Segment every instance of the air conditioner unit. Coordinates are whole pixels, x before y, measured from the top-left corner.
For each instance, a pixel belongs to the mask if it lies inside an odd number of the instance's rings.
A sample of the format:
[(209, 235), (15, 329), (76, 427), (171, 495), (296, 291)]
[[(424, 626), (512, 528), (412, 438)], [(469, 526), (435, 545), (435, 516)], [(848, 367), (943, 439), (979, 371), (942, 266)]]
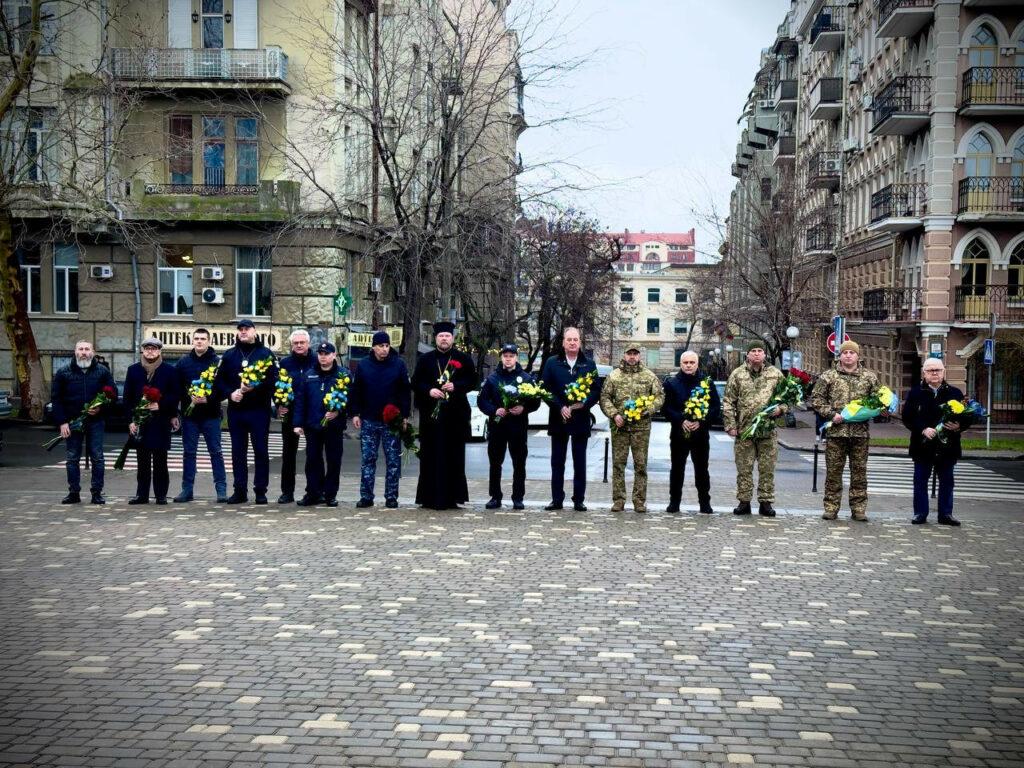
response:
[(842, 162), (839, 158), (826, 158), (823, 162), (823, 169), (825, 173), (839, 173), (841, 168)]
[(380, 307), (380, 311), (381, 323), (385, 325), (392, 323), (392, 313), (390, 304), (381, 304)]
[(102, 280), (108, 280), (114, 277), (113, 265), (105, 264), (99, 265), (90, 265), (90, 275), (93, 279)]
[(219, 305), (224, 303), (224, 288), (214, 287), (203, 288), (201, 296), (203, 304)]
[(757, 101), (758, 108), (768, 110), (772, 110), (776, 108), (776, 103), (774, 99), (762, 99)]
[(854, 138), (846, 138), (843, 143), (843, 152), (859, 152), (861, 149), (860, 144), (858, 139)]
[(369, 284), (369, 292), (372, 294), (379, 294), (381, 290), (381, 279), (378, 277), (371, 277)]
[(220, 281), (224, 279), (224, 272), (222, 267), (216, 267), (204, 266), (201, 270), (201, 275), (203, 280)]

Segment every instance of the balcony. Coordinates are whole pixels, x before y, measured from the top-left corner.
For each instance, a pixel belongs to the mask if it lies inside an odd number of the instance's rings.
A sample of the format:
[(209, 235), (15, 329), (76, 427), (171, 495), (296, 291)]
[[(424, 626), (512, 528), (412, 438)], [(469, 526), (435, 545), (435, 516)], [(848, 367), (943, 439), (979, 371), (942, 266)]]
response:
[(738, 163), (733, 163), (731, 166), (731, 176), (738, 178), (742, 178), (746, 169), (745, 165), (742, 166)]
[(815, 224), (807, 228), (805, 242), (805, 256), (815, 256), (830, 255), (834, 252), (835, 242), (835, 231), (831, 221), (827, 220)]
[(861, 310), (852, 312), (853, 317), (863, 322), (888, 323), (914, 322), (920, 319), (923, 300), (923, 289), (918, 287), (906, 287), (904, 288), (881, 288), (864, 291)]
[(960, 181), (958, 193), (958, 219), (962, 221), (1024, 221), (1024, 176), (983, 177), (967, 177)]
[(960, 322), (989, 324), (992, 312), (998, 314), (1000, 323), (1024, 323), (1024, 287), (1017, 285), (962, 285), (955, 288), (954, 320)]
[(836, 51), (842, 47), (845, 33), (845, 6), (827, 5), (820, 10), (813, 23), (810, 32), (811, 49), (816, 52)]
[(972, 67), (963, 73), (960, 113), (968, 116), (991, 115), (1024, 115), (1024, 67)]
[(807, 187), (813, 189), (825, 189), (834, 190), (839, 186), (842, 163), (842, 153), (838, 150), (828, 150), (814, 153), (808, 161), (808, 176)]
[(896, 77), (882, 88), (872, 99), (873, 122), (870, 131), (876, 135), (912, 135), (928, 125), (930, 121), (931, 97), (931, 78), (927, 76), (916, 76), (902, 75)]
[(778, 137), (773, 148), (773, 165), (777, 167), (783, 164), (791, 163), (795, 160), (796, 140), (794, 135), (784, 135)]
[(873, 194), (871, 198), (871, 221), (867, 230), (895, 233), (915, 230), (923, 225), (923, 217), (927, 212), (927, 184), (922, 183), (900, 183), (892, 184)]
[(779, 81), (776, 87), (774, 97), (776, 111), (795, 112), (797, 105), (797, 99), (798, 89), (797, 80), (793, 79), (784, 79)]
[(810, 119), (815, 120), (836, 120), (842, 115), (842, 78), (822, 78), (817, 81), (812, 90), (810, 101)]
[(116, 82), (146, 90), (163, 90), (187, 88), (221, 91), (257, 91), (279, 95), (288, 95), (291, 91), (287, 78), (288, 57), (277, 46), (263, 49), (166, 49), (120, 48), (112, 50), (112, 74)]
[[(129, 191), (130, 199), (128, 206), (131, 218), (138, 219), (207, 221), (280, 221), (298, 213), (300, 205), (300, 183), (287, 180), (265, 180), (257, 184), (233, 185), (214, 183), (180, 184), (152, 183), (133, 183)], [(216, 177), (204, 181), (220, 181)]]
[(933, 20), (933, 0), (876, 0), (876, 5), (879, 20), (876, 35), (881, 38), (909, 37), (914, 35)]

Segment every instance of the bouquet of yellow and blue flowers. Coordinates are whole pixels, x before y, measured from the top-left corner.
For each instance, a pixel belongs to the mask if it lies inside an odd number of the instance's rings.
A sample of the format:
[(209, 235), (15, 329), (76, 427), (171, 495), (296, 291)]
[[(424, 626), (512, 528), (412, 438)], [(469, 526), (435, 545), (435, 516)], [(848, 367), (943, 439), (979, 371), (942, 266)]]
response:
[[(200, 374), (198, 378), (193, 380), (188, 389), (187, 393), (190, 398), (210, 397), (213, 391), (213, 384), (217, 371), (218, 365), (211, 365)], [(191, 401), (184, 411), (184, 416), (190, 416), (193, 412), (196, 404)]]
[(567, 401), (571, 403), (584, 402), (589, 396), (596, 377), (596, 371), (590, 371), (567, 384), (565, 388), (565, 396)]
[[(683, 413), (692, 421), (703, 421), (708, 415), (710, 408), (711, 379), (707, 377), (692, 389), (689, 397), (683, 406)], [(687, 440), (692, 434), (684, 429), (683, 434)]]
[(626, 422), (640, 422), (644, 416), (649, 415), (648, 411), (653, 405), (656, 399), (653, 395), (647, 395), (628, 400), (623, 404), (622, 415)]
[(947, 422), (956, 422), (962, 431), (976, 422), (985, 419), (988, 415), (986, 409), (976, 400), (972, 398), (966, 398), (962, 401), (958, 400), (950, 400), (940, 405), (942, 413), (942, 419), (935, 429), (939, 441), (943, 443), (948, 442), (949, 438), (945, 428)]
[(777, 407), (782, 406), (794, 407), (800, 403), (803, 398), (804, 392), (803, 380), (791, 373), (787, 375), (777, 384), (769, 401), (755, 416), (749, 426), (740, 433), (740, 439), (758, 439), (767, 436), (776, 426), (775, 417), (771, 415)]
[[(518, 405), (526, 405), (533, 401), (552, 402), (554, 398), (552, 394), (540, 385), (524, 380), (522, 376), (517, 376), (515, 384), (503, 384), (499, 389), (502, 401), (502, 407), (508, 410)], [(501, 416), (495, 416), (496, 423), (501, 420)]]
[[(286, 369), (279, 368), (278, 375), (278, 379), (275, 383), (275, 388), (272, 397), (273, 401), (278, 407), (289, 408), (295, 397), (293, 385), (293, 379)], [(287, 421), (287, 415), (283, 418)]]
[[(884, 412), (895, 413), (899, 406), (899, 397), (886, 386), (882, 386), (866, 397), (853, 400), (845, 406), (840, 413), (845, 422), (854, 423), (866, 422)], [(829, 420), (822, 428), (823, 433), (834, 423)]]
[(240, 376), (240, 381), (242, 385), (251, 388), (255, 388), (264, 381), (268, 372), (273, 366), (273, 358), (263, 358), (251, 364), (248, 363), (244, 364)]
[[(347, 407), (348, 399), (348, 388), (351, 378), (348, 373), (343, 372), (339, 372), (335, 379), (333, 386), (324, 396), (323, 401), (327, 412), (339, 412), (343, 410)], [(330, 420), (325, 412), (325, 414), (320, 423), (320, 427), (326, 427)]]

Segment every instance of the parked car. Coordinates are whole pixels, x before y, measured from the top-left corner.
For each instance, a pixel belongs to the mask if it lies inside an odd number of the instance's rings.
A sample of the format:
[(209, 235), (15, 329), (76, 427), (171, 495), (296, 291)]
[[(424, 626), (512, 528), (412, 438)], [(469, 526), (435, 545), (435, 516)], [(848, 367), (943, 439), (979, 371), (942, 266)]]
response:
[[(708, 425), (710, 429), (716, 429), (720, 430), (724, 429), (723, 417), (720, 409), (717, 418), (710, 420)], [(726, 385), (727, 382), (722, 380), (713, 381), (713, 383), (718, 393), (720, 402), (724, 402), (724, 397)]]
[(478, 404), (479, 391), (475, 390), (467, 393), (467, 399), (471, 410), (470, 435), (470, 439), (476, 441), (486, 441), (489, 433), (488, 417), (479, 409)]
[[(118, 392), (118, 399), (116, 403), (106, 407), (105, 422), (107, 431), (114, 431), (127, 432), (131, 418), (131, 414), (126, 407), (123, 400), (124, 382), (114, 382)], [(44, 420), (49, 424), (56, 425), (53, 418), (52, 403), (48, 402), (44, 408)]]

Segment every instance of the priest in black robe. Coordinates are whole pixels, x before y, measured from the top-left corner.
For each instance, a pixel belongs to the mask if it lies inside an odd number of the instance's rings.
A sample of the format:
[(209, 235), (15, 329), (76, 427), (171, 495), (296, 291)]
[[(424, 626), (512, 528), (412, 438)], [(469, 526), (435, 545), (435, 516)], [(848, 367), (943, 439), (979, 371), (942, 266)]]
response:
[[(420, 456), (416, 503), (431, 509), (452, 509), (469, 499), (465, 468), (465, 445), (470, 435), (471, 412), (466, 395), (478, 385), (475, 367), (470, 357), (454, 348), (454, 325), (449, 322), (434, 323), (435, 349), (421, 356), (417, 363), (412, 381), (415, 405), (420, 414)], [(445, 382), (445, 370), (450, 374)]]

